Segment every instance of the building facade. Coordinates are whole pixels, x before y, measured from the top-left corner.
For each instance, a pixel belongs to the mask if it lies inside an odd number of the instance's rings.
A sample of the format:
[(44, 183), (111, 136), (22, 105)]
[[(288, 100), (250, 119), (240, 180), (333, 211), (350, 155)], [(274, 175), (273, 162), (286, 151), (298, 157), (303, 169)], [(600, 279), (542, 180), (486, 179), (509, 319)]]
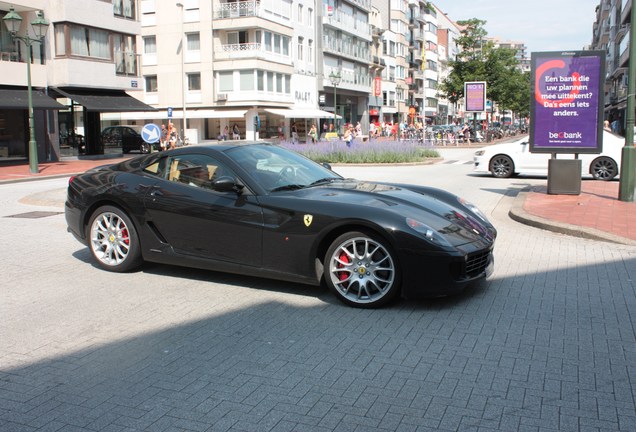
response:
[(591, 49), (605, 51), (606, 55), (606, 78), (604, 88), (605, 99), (604, 110), (604, 118), (609, 121), (614, 131), (624, 136), (626, 126), (627, 88), (628, 84), (627, 79), (629, 56), (629, 47), (631, 23), (632, 0), (601, 0), (596, 9), (596, 18), (593, 25)]
[[(42, 15), (49, 23), (48, 32), (41, 43), (32, 44), (33, 59), (30, 66), (34, 93), (40, 102), (34, 102), (35, 132), (38, 149), (38, 160), (57, 160), (62, 157), (88, 154), (121, 153), (121, 148), (105, 148), (101, 141), (102, 113), (151, 109), (127, 93), (141, 95), (141, 90), (138, 39), (141, 30), (138, 14), (137, 2), (133, 0), (88, 0), (81, 2), (66, 0), (20, 0), (11, 4), (24, 19), (17, 35), (24, 37), (31, 32), (29, 25), (36, 15)], [(0, 158), (19, 159), (28, 157), (27, 107), (18, 102), (8, 107), (7, 98), (3, 97), (0, 103)], [(3, 23), (0, 32), (0, 50), (2, 57), (0, 64), (0, 90), (25, 92), (27, 87), (26, 45), (21, 41), (12, 38)], [(4, 18), (10, 9), (0, 2), (0, 18)], [(47, 99), (40, 99), (40, 95), (46, 95)]]

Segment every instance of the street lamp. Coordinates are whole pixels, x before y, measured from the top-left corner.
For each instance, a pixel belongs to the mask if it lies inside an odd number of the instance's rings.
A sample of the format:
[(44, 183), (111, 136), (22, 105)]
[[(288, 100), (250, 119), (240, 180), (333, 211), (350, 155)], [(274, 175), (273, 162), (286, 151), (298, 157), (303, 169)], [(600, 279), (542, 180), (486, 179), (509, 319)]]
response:
[(36, 13), (36, 18), (30, 23), (35, 34), (35, 38), (31, 38), (28, 33), (24, 36), (18, 36), (17, 33), (21, 25), (22, 17), (16, 13), (12, 5), (10, 10), (3, 19), (9, 32), (14, 40), (20, 40), (26, 45), (27, 65), (27, 75), (29, 130), (29, 161), (30, 171), (33, 175), (39, 172), (38, 165), (38, 149), (35, 134), (32, 87), (31, 80), (31, 47), (34, 41), (41, 44), (48, 30), (49, 22), (45, 20), (41, 11)]
[(184, 33), (184, 7), (183, 3), (179, 2), (175, 5), (181, 9), (181, 74), (182, 96), (183, 125), (182, 129), (183, 133), (182, 139), (185, 143), (186, 127), (187, 122), (186, 111), (186, 89), (184, 67), (185, 34)]
[(337, 122), (336, 105), (337, 87), (340, 83), (342, 79), (340, 72), (338, 72), (334, 73), (333, 71), (329, 74), (329, 78), (334, 88), (334, 128), (336, 132), (337, 133), (338, 133)]

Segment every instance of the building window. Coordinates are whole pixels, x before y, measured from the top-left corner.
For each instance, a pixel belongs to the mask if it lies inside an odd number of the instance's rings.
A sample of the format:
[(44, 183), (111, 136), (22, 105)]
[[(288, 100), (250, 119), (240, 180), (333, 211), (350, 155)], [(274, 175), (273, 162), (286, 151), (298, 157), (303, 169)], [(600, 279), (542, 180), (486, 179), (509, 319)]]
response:
[(233, 71), (224, 71), (219, 73), (219, 87), (218, 92), (229, 92), (234, 90), (233, 81)]
[(113, 0), (113, 5), (114, 15), (120, 17), (131, 19), (136, 19), (136, 0)]
[(303, 6), (302, 4), (298, 4), (298, 14), (297, 19), (300, 24), (304, 23), (303, 22)]
[(201, 89), (201, 77), (200, 73), (189, 73), (187, 74), (188, 82), (188, 90), (191, 91), (200, 91)]
[(240, 91), (252, 91), (255, 89), (254, 76), (254, 70), (241, 70), (240, 73)]
[(113, 42), (113, 50), (116, 69), (116, 73), (120, 75), (127, 75), (138, 76), (137, 71), (137, 61), (138, 57), (136, 54), (136, 37), (131, 35), (117, 34), (113, 34), (112, 38)]
[(55, 38), (56, 56), (66, 56), (66, 46), (65, 25), (55, 25)]
[(158, 90), (158, 85), (157, 76), (155, 75), (150, 75), (145, 77), (145, 84), (146, 92), (157, 92)]
[(314, 27), (313, 22), (313, 9), (309, 8), (308, 11), (308, 26), (311, 27), (309, 28)]
[(190, 51), (199, 51), (200, 49), (200, 35), (197, 31), (196, 33), (190, 33), (186, 34), (187, 44), (187, 50)]
[(303, 50), (304, 38), (299, 36), (298, 39), (298, 48), (297, 46), (298, 52), (298, 56), (297, 56), (299, 61), (303, 61)]
[(309, 39), (311, 40), (308, 40), (307, 59), (307, 60), (309, 63), (313, 63), (313, 55), (314, 57), (313, 51), (314, 49), (313, 44), (313, 40)]
[(156, 54), (157, 52), (156, 40), (156, 36), (146, 36), (143, 38), (144, 46), (144, 54)]
[(73, 55), (106, 59), (110, 59), (111, 57), (109, 42), (109, 32), (103, 30), (78, 26), (76, 25), (70, 25), (70, 32), (71, 42), (70, 40), (71, 54)]

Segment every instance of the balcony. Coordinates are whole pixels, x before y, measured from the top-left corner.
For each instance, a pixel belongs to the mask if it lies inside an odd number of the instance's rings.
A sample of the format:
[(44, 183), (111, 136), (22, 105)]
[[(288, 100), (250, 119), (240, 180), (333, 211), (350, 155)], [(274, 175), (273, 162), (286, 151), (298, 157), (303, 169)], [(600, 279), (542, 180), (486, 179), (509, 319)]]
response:
[(279, 63), (292, 66), (291, 56), (275, 53), (270, 51), (266, 51), (264, 45), (260, 43), (244, 43), (242, 44), (225, 44), (215, 49), (215, 60), (222, 60), (256, 59)]
[(214, 18), (217, 19), (238, 18), (243, 17), (254, 17), (261, 16), (260, 12), (260, 1), (241, 1), (243, 2), (222, 3), (216, 8), (214, 10)]
[(345, 43), (339, 38), (333, 38), (323, 35), (323, 49), (327, 52), (331, 54), (355, 59), (356, 61), (371, 64), (371, 55), (369, 49), (361, 49), (356, 45)]
[[(268, 28), (275, 32), (293, 34), (290, 14), (286, 15), (278, 11), (272, 11), (263, 6), (260, 1), (251, 1), (227, 2), (215, 3), (213, 12), (214, 26), (214, 30), (234, 30), (238, 27), (243, 29), (248, 28)], [(286, 31), (271, 25), (278, 24), (288, 28)]]
[(336, 11), (330, 16), (323, 16), (323, 24), (334, 28), (368, 41), (372, 41), (372, 27), (370, 24), (357, 20), (350, 15)]

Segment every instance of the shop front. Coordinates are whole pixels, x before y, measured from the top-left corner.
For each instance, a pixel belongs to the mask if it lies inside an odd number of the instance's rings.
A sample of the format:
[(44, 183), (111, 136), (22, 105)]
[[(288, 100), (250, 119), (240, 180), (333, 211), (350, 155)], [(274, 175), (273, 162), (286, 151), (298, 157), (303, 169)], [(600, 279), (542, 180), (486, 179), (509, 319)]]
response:
[[(64, 104), (64, 109), (58, 114), (59, 147), (61, 157), (84, 155), (102, 155), (106, 153), (101, 137), (102, 126), (101, 113), (156, 111), (152, 107), (132, 97), (122, 90), (92, 89), (63, 87), (65, 88), (51, 88), (49, 93)], [(108, 149), (109, 153), (121, 153), (123, 149)]]
[[(29, 126), (28, 90), (19, 88), (1, 88), (0, 93), (0, 162), (9, 161), (19, 161), (28, 159), (29, 155), (28, 143), (30, 139)], [(65, 108), (41, 90), (34, 90), (32, 92), (32, 103), (33, 109), (35, 138), (38, 148), (38, 160), (50, 160), (52, 151), (51, 147), (50, 134), (54, 133), (54, 127), (52, 127), (55, 111)]]

